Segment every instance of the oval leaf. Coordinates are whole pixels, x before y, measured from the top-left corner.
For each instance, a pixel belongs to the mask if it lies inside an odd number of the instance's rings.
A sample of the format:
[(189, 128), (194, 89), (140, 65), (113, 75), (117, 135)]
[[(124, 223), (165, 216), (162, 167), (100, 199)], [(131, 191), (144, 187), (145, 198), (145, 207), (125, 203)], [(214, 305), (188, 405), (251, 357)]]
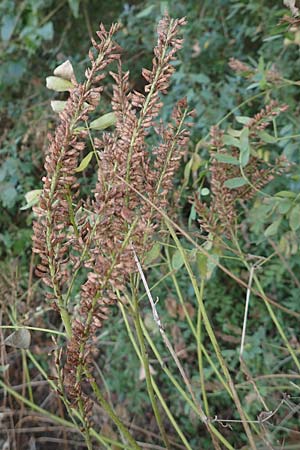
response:
[(239, 160), (242, 167), (244, 167), (248, 164), (250, 155), (249, 136), (249, 128), (244, 128), (242, 131), (240, 138), (240, 146), (239, 144), (240, 149), (240, 153)]
[(218, 161), (222, 163), (236, 165), (240, 165), (240, 163), (237, 159), (230, 155), (220, 153), (216, 153), (214, 156), (214, 158)]
[(31, 335), (28, 329), (24, 328), (22, 328), (17, 330), (10, 335), (5, 339), (5, 345), (7, 345), (16, 348), (24, 349), (28, 349), (30, 345), (31, 339)]
[(115, 124), (116, 122), (116, 117), (114, 113), (112, 112), (105, 114), (97, 119), (91, 122), (89, 125), (90, 128), (96, 130), (103, 130)]
[(299, 229), (300, 227), (300, 204), (296, 204), (296, 205), (291, 211), (289, 217), (289, 224), (292, 230), (295, 231)]
[(278, 206), (278, 212), (281, 214), (286, 214), (289, 210), (291, 208), (292, 204), (291, 200), (282, 198), (284, 199), (280, 199)]
[(145, 260), (145, 264), (148, 265), (158, 258), (160, 256), (161, 246), (159, 243), (155, 243), (152, 247), (149, 252), (147, 252)]
[(270, 144), (278, 142), (277, 141), (277, 139), (275, 137), (264, 131), (260, 131), (257, 133), (260, 138), (263, 142), (270, 143)]
[(234, 177), (236, 178), (232, 178), (225, 181), (224, 186), (230, 189), (233, 189), (238, 188), (247, 184), (247, 181), (242, 177)]
[(245, 125), (249, 123), (251, 119), (250, 117), (244, 116), (236, 116), (235, 118), (237, 122)]
[(179, 250), (176, 250), (172, 257), (172, 267), (176, 270), (180, 269), (183, 266), (184, 262), (184, 261), (181, 254)]
[(239, 140), (235, 137), (232, 136), (228, 134), (225, 134), (223, 137), (223, 144), (226, 145), (230, 146), (239, 147)]
[(86, 169), (90, 162), (95, 152), (91, 151), (83, 158), (79, 166), (75, 170), (75, 172), (81, 172)]
[(69, 91), (74, 88), (74, 85), (69, 81), (59, 77), (54, 76), (50, 76), (46, 78), (46, 87), (57, 92), (62, 92)]
[(281, 218), (276, 220), (272, 223), (272, 224), (268, 226), (264, 233), (264, 234), (266, 237), (270, 237), (276, 234), (277, 234), (278, 229), (281, 222)]
[(294, 198), (296, 197), (296, 193), (292, 192), (293, 191), (289, 191), (285, 190), (287, 191), (281, 191), (275, 194), (276, 197), (289, 198)]

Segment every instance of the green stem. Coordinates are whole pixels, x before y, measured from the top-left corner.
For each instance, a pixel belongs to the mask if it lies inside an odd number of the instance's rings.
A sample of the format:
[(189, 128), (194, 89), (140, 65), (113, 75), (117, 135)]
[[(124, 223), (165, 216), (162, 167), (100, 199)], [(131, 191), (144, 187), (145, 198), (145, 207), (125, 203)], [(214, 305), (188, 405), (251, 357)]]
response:
[(115, 413), (109, 404), (105, 399), (102, 394), (96, 382), (92, 379), (90, 379), (90, 384), (92, 388), (99, 403), (103, 408), (108, 415), (118, 428), (119, 430), (131, 445), (133, 450), (142, 450), (123, 423)]
[(32, 389), (31, 385), (31, 381), (29, 372), (28, 367), (26, 355), (26, 352), (23, 348), (21, 351), (22, 356), (22, 360), (23, 370), (25, 374), (26, 381), (28, 386), (28, 391), (29, 399), (32, 403), (34, 402), (33, 397)]
[[(201, 333), (202, 323), (202, 319), (201, 310), (199, 306), (198, 308), (197, 323), (197, 346), (198, 364), (199, 376), (202, 395), (204, 407), (207, 416), (210, 416), (208, 402), (206, 393), (205, 384), (203, 365), (202, 351), (201, 347), (202, 339)], [(204, 280), (201, 280), (200, 291), (200, 295), (203, 299), (204, 285)]]
[(148, 393), (152, 406), (153, 410), (160, 432), (167, 449), (171, 449), (168, 439), (162, 420), (158, 407), (154, 393), (148, 357), (141, 325), (139, 307), (137, 297), (134, 293), (133, 295), (134, 322), (141, 353), (141, 357), (143, 366), (145, 371), (145, 375)]
[[(159, 399), (161, 404), (178, 435), (185, 446), (187, 450), (192, 450), (189, 444), (180, 427), (177, 423), (171, 412), (165, 402), (155, 381), (150, 373), (152, 380), (153, 387), (156, 394)], [(140, 351), (136, 342), (132, 331), (130, 327), (124, 306), (119, 302), (119, 304), (123, 317), (127, 331), (129, 337), (132, 343), (134, 349), (141, 363), (142, 363), (142, 357)]]
[(249, 426), (246, 421), (246, 417), (236, 390), (225, 361), (223, 357), (219, 346), (211, 325), (207, 314), (203, 299), (199, 291), (197, 280), (192, 270), (189, 262), (185, 252), (173, 228), (170, 223), (166, 221), (167, 226), (175, 242), (184, 262), (187, 271), (191, 281), (198, 303), (206, 330), (212, 343), (213, 347), (222, 369), (231, 391), (235, 403), (241, 418), (242, 424), (249, 441), (250, 446), (252, 450), (257, 450), (257, 448), (254, 440)]

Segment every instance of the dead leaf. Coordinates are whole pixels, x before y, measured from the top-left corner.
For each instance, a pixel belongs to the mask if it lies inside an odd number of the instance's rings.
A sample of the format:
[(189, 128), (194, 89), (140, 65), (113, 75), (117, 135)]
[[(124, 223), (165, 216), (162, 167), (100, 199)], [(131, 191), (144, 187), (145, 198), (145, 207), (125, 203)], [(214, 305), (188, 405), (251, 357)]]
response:
[(24, 349), (28, 349), (30, 345), (31, 339), (31, 335), (28, 329), (24, 328), (20, 328), (7, 337), (4, 342), (6, 346), (10, 346), (16, 348)]
[[(144, 366), (142, 366), (140, 367), (139, 376), (139, 380), (141, 381), (145, 380), (146, 377), (145, 372)], [(157, 372), (155, 370), (150, 364), (149, 367), (151, 376), (152, 375), (156, 375)]]
[(165, 302), (166, 306), (166, 308), (170, 316), (170, 317), (175, 318), (177, 317), (177, 303), (176, 299), (172, 297), (168, 297)]
[[(195, 315), (195, 309), (191, 303), (185, 303), (185, 307), (190, 318), (192, 319)], [(183, 309), (182, 305), (179, 305), (178, 308), (179, 319), (184, 320), (185, 316), (184, 307)]]

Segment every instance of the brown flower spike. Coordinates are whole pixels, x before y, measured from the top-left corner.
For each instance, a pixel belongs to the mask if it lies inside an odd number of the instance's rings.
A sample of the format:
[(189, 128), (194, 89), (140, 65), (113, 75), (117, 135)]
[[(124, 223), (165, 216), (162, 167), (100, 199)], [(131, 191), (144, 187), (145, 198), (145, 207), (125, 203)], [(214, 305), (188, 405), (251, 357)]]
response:
[[(159, 222), (159, 216), (151, 204), (165, 208), (175, 172), (188, 143), (189, 133), (184, 120), (193, 113), (188, 112), (185, 98), (174, 107), (170, 123), (166, 125), (157, 119), (163, 105), (161, 96), (167, 92), (174, 69), (172, 62), (182, 45), (182, 40), (178, 38), (179, 29), (186, 23), (184, 19), (172, 20), (166, 14), (158, 24), (158, 37), (151, 70), (143, 69), (142, 74), (147, 82), (144, 93), (129, 90), (129, 72), (123, 73), (119, 49), (112, 39), (117, 27), (113, 25), (108, 33), (102, 25), (97, 34), (101, 43), (92, 42), (96, 55), (90, 51), (91, 68), (86, 71), (86, 81), (73, 89), (54, 136), (51, 140), (45, 166), (44, 186), (40, 204), (36, 211), (38, 218), (34, 225), (34, 251), (41, 255), (41, 263), (37, 268), (37, 273), (50, 288), (49, 297), (62, 316), (68, 336), (63, 374), (65, 388), (73, 404), (82, 404), (87, 416), (91, 405), (82, 389), (82, 383), (89, 379), (91, 351), (96, 331), (108, 317), (109, 305), (114, 304), (125, 289), (129, 277), (137, 270), (133, 255), (132, 247), (141, 260), (152, 245), (151, 238)], [(111, 72), (114, 82), (111, 105), (116, 118), (115, 131), (104, 133), (100, 136), (87, 136), (88, 130), (78, 131), (88, 120), (89, 115), (97, 106), (102, 88), (98, 83), (104, 79), (103, 69), (117, 59), (117, 72)], [(80, 191), (75, 172), (80, 155), (84, 149), (87, 138), (91, 139), (98, 159), (98, 178), (93, 197), (84, 202), (80, 200)], [(72, 298), (74, 282), (74, 273), (86, 276), (81, 288), (80, 301), (76, 303)], [(155, 131), (159, 142), (153, 149), (148, 145), (147, 136)], [(142, 200), (137, 191), (149, 198), (149, 203)]]

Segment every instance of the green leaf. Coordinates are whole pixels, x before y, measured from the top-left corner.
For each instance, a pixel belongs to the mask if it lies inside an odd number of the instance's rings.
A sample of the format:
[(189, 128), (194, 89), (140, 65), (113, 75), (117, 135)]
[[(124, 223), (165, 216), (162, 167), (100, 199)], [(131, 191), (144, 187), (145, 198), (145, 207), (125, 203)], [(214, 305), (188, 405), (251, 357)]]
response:
[(25, 194), (25, 198), (27, 203), (26, 205), (20, 208), (20, 210), (26, 210), (38, 203), (42, 189), (35, 189), (37, 190), (32, 190), (28, 192)]
[(9, 41), (13, 33), (18, 16), (5, 15), (2, 18), (1, 37), (2, 40), (5, 41)]
[[(225, 145), (239, 147), (239, 140), (235, 137), (232, 136), (228, 134), (225, 134), (223, 137), (223, 144)], [(240, 136), (240, 133), (239, 134)]]
[[(235, 137), (239, 138), (241, 134), (242, 130), (236, 130), (230, 127), (229, 127), (227, 131), (229, 135)], [(226, 136), (228, 135), (224, 135), (224, 137)], [(224, 143), (225, 145), (225, 142)]]
[(291, 200), (284, 198), (279, 200), (278, 208), (278, 212), (281, 214), (286, 214), (289, 210), (291, 208), (292, 204)]
[(184, 171), (184, 180), (183, 187), (186, 187), (188, 184), (191, 172), (192, 165), (193, 163), (193, 159), (191, 158), (187, 163), (185, 166)]
[(74, 88), (74, 85), (69, 81), (65, 79), (58, 77), (54, 76), (50, 76), (46, 78), (46, 87), (57, 92), (62, 92), (69, 91)]
[(236, 178), (232, 178), (225, 181), (224, 186), (230, 189), (233, 189), (238, 188), (248, 183), (247, 182), (243, 177), (234, 177)]
[(105, 114), (97, 119), (93, 121), (89, 124), (89, 128), (96, 130), (103, 130), (115, 124), (116, 122), (116, 117), (114, 113), (112, 112)]
[(192, 156), (192, 171), (195, 172), (198, 170), (202, 163), (202, 160), (200, 156), (196, 153), (195, 152)]
[(4, 182), (0, 184), (0, 199), (2, 202), (4, 207), (11, 208), (15, 205), (17, 198), (18, 193), (15, 187), (12, 183), (8, 182)]
[(80, 0), (68, 0), (69, 6), (71, 10), (74, 17), (77, 18), (78, 18), (79, 14), (79, 8)]
[(75, 170), (75, 172), (81, 172), (85, 170), (89, 164), (94, 154), (94, 151), (91, 151), (83, 158), (80, 164)]
[(282, 191), (281, 191), (275, 194), (275, 197), (290, 198), (296, 198), (296, 196), (297, 194), (291, 191), (284, 190)]
[(198, 252), (196, 257), (199, 273), (202, 280), (206, 279), (207, 271), (207, 256), (202, 253)]
[(300, 204), (296, 204), (289, 214), (289, 222), (290, 228), (294, 231), (298, 230), (300, 227)]
[(137, 14), (136, 13), (136, 18), (140, 19), (143, 18), (150, 16), (151, 13), (155, 6), (154, 4), (150, 4), (149, 6), (143, 9)]
[(179, 250), (176, 250), (172, 257), (172, 265), (173, 269), (178, 270), (183, 266), (184, 262), (184, 261), (181, 254)]
[(199, 252), (197, 254), (197, 263), (199, 272), (201, 279), (204, 279), (209, 280), (211, 277), (215, 268), (216, 268), (219, 261), (219, 256), (216, 254), (211, 254), (209, 257)]
[(158, 258), (160, 255), (161, 250), (161, 246), (159, 243), (155, 243), (150, 250), (150, 251), (147, 252), (145, 260), (145, 264), (148, 265)]
[(38, 35), (43, 39), (48, 41), (53, 39), (54, 31), (53, 27), (53, 23), (51, 21), (44, 24), (44, 25), (37, 30)]
[(275, 137), (264, 131), (260, 131), (257, 133), (260, 138), (263, 142), (270, 143), (270, 144), (278, 142), (277, 141), (277, 139)]
[(280, 218), (276, 220), (271, 224), (267, 227), (264, 233), (265, 236), (268, 237), (274, 236), (277, 232), (280, 225), (282, 219)]
[(246, 116), (236, 116), (235, 118), (237, 122), (242, 124), (246, 125), (250, 122), (251, 118)]
[(240, 138), (240, 152), (239, 161), (241, 166), (244, 167), (248, 164), (250, 155), (249, 136), (249, 128), (244, 128), (242, 131)]
[(214, 156), (214, 158), (218, 161), (222, 163), (230, 164), (239, 166), (240, 164), (239, 160), (230, 155), (225, 154), (221, 153), (216, 153)]

